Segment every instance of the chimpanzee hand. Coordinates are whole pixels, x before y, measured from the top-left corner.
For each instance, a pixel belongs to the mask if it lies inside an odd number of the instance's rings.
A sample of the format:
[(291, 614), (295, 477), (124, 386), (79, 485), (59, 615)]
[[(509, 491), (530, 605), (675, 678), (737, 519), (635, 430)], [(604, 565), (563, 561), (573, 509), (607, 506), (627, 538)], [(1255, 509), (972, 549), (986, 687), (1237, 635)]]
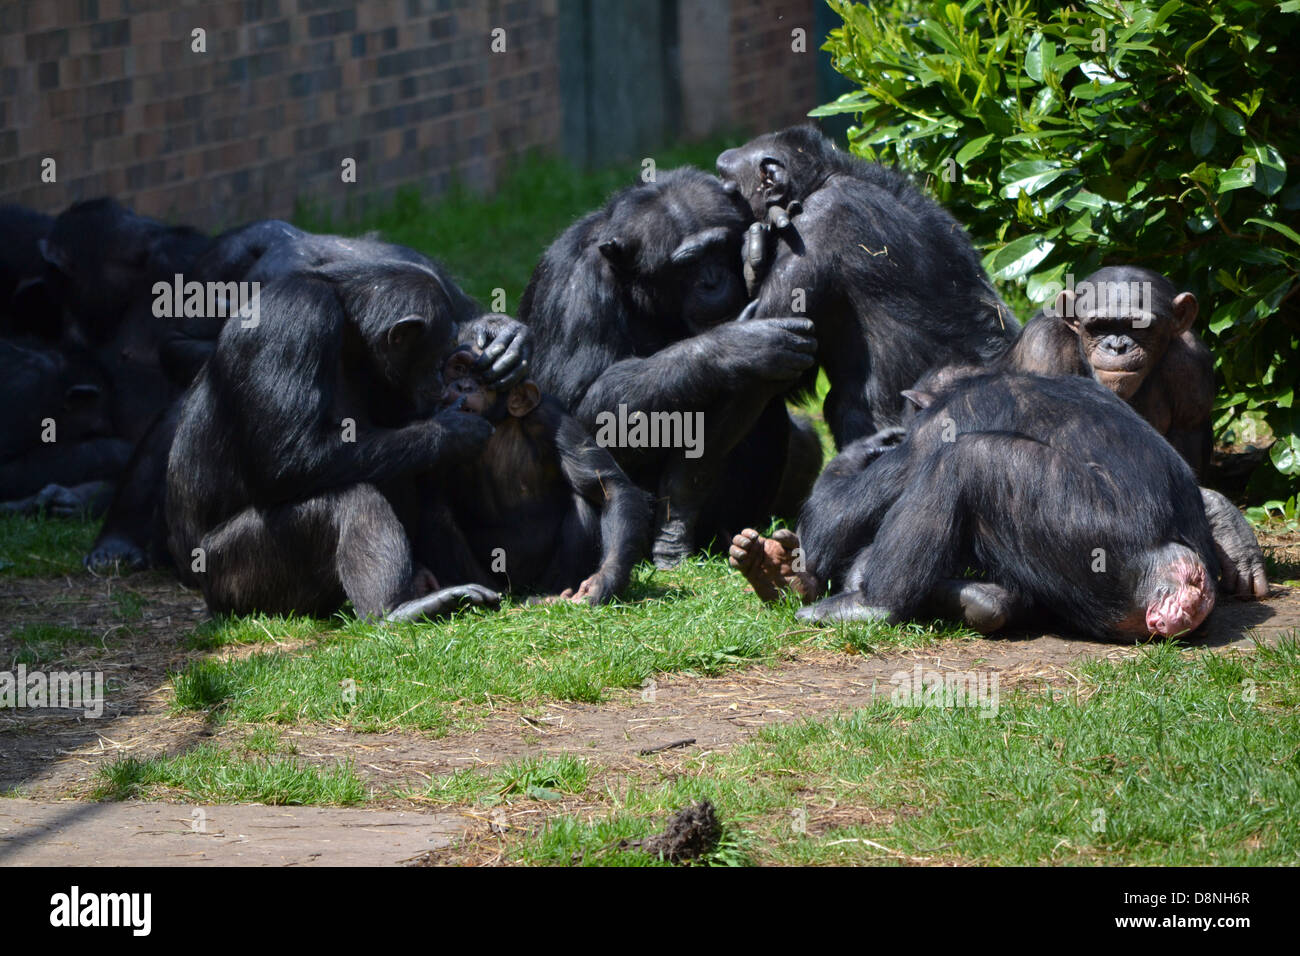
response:
[(769, 241), (770, 227), (768, 223), (756, 221), (748, 227), (743, 243), (742, 269), (749, 298), (754, 299), (769, 266)]
[(567, 589), (560, 595), (561, 599), (568, 600), (577, 603), (587, 603), (593, 606), (598, 605), (612, 599), (616, 593), (615, 582), (611, 576), (599, 571), (582, 581), (576, 590), (571, 588)]
[(1264, 598), (1269, 592), (1263, 552), (1251, 527), (1239, 510), (1223, 494), (1202, 487), (1201, 492), (1214, 540), (1216, 552), (1221, 566), (1220, 583), (1225, 590), (1240, 598)]
[(732, 378), (783, 381), (795, 379), (814, 364), (817, 347), (813, 324), (810, 320), (790, 317), (728, 322), (716, 327), (699, 338), (712, 337), (715, 358), (723, 375)]
[(838, 457), (842, 462), (852, 462), (853, 468), (864, 469), (888, 450), (899, 445), (908, 432), (903, 427), (889, 427), (855, 441), (845, 447)]
[(427, 421), (439, 460), (465, 460), (475, 457), (482, 449), (494, 431), (494, 425), (481, 416), (463, 410), (465, 400), (463, 396)]
[(494, 390), (501, 390), (519, 383), (527, 377), (532, 351), (530, 332), (525, 325), (509, 317), (501, 315), (486, 315), (472, 322), (460, 335), (461, 342), (472, 341), (483, 352), (474, 365), (475, 371), (487, 370), (483, 383)]

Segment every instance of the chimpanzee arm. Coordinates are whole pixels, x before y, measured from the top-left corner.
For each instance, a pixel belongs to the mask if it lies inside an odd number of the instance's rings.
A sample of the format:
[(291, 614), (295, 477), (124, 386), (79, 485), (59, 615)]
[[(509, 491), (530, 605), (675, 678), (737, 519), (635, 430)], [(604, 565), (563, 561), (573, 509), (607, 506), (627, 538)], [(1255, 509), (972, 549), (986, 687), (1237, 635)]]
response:
[(1242, 598), (1264, 598), (1269, 592), (1263, 552), (1251, 527), (1239, 510), (1222, 494), (1206, 488), (1200, 488), (1221, 568), (1221, 584), (1225, 590)]
[[(671, 344), (647, 357), (629, 357), (608, 366), (586, 389), (573, 413), (587, 427), (595, 427), (597, 415), (626, 404), (628, 411), (702, 411), (751, 384), (791, 381), (812, 365), (816, 346), (811, 321), (797, 318), (774, 318), (763, 321), (727, 322), (698, 335)], [(598, 367), (598, 357), (580, 351), (571, 361)]]
[(627, 585), (632, 567), (644, 555), (650, 536), (651, 510), (648, 495), (635, 486), (622, 471), (608, 452), (597, 445), (574, 418), (564, 414), (556, 434), (556, 444), (564, 474), (574, 492), (587, 501), (600, 513), (601, 560), (588, 595), (593, 604), (612, 598)]
[(347, 382), (342, 345), (346, 320), (341, 302), (327, 282), (307, 276), (283, 283), (264, 305), (261, 323), (251, 330), (229, 324), (223, 334), (231, 348), (218, 350), (206, 368), (213, 394), (233, 406), (234, 439), (245, 452), (244, 468), (253, 505), (261, 507), (309, 498), (327, 490), (364, 482), (379, 483), (476, 451), (493, 431), (484, 419), (451, 408), (432, 418), (394, 429), (375, 427), (354, 417), (359, 404), (343, 393), (375, 387), (370, 382)]

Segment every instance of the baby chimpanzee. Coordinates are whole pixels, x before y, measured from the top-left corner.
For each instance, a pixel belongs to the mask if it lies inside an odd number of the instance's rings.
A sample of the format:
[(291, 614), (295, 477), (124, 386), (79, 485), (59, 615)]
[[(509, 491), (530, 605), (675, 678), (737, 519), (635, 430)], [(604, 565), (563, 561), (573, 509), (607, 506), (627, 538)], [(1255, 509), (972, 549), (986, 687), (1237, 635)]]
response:
[(417, 554), (443, 585), (477, 583), (497, 589), (523, 589), (594, 604), (612, 599), (627, 585), (632, 567), (648, 545), (651, 512), (648, 496), (632, 483), (613, 460), (554, 399), (542, 395), (534, 381), (525, 381), (499, 393), (485, 386), (474, 368), (478, 350), (466, 345), (450, 354), (444, 369), (443, 405), (486, 417), (496, 429), (477, 459), (447, 466), (428, 476)]

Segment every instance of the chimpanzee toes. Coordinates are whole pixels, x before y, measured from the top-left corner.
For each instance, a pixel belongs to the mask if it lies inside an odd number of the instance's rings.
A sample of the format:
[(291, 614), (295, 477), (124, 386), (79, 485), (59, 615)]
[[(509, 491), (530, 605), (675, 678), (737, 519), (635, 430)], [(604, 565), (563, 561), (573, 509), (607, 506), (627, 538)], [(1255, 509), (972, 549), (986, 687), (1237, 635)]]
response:
[(385, 615), (383, 620), (394, 622), (414, 621), (423, 618), (431, 618), (453, 611), (463, 603), (473, 605), (497, 605), (500, 601), (500, 594), (481, 585), (472, 584), (444, 588), (420, 598), (402, 603)]
[(147, 558), (143, 550), (130, 540), (121, 537), (111, 536), (101, 540), (96, 547), (83, 558), (83, 565), (91, 572), (97, 574), (115, 573), (124, 574), (145, 569), (148, 563)]
[(678, 520), (665, 521), (657, 534), (652, 547), (652, 560), (656, 567), (663, 570), (668, 570), (676, 567), (693, 552), (692, 534), (685, 522)]

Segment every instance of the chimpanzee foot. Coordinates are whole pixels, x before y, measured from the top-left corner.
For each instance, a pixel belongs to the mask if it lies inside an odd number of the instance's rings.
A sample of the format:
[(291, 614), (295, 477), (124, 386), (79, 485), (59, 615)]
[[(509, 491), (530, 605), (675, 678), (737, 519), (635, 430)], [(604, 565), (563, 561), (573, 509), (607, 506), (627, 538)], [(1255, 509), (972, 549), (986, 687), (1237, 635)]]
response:
[(734, 537), (729, 552), (729, 564), (742, 573), (760, 599), (769, 602), (779, 600), (786, 592), (795, 591), (806, 604), (820, 592), (811, 573), (794, 571), (800, 545), (797, 534), (786, 529), (777, 530), (770, 538), (765, 538), (753, 529), (746, 529)]
[(930, 596), (930, 611), (938, 617), (950, 620), (961, 621), (976, 631), (986, 634), (1000, 630), (1006, 626), (1012, 615), (1014, 599), (1010, 592), (1001, 586), (991, 582), (956, 579), (946, 579), (939, 583)]
[(473, 606), (498, 605), (501, 599), (500, 594), (481, 585), (471, 584), (445, 588), (401, 604), (385, 615), (384, 621), (411, 621), (426, 617), (431, 618), (451, 611), (464, 604)]
[(675, 567), (691, 554), (693, 550), (694, 528), (683, 519), (670, 519), (659, 522), (659, 530), (652, 545), (652, 559), (657, 568), (667, 570)]
[(795, 615), (798, 620), (814, 623), (853, 622), (864, 622), (895, 623), (896, 619), (892, 611), (886, 608), (866, 604), (860, 591), (851, 591), (837, 594), (800, 609)]
[(83, 565), (91, 572), (97, 574), (114, 572), (124, 574), (145, 569), (148, 563), (144, 550), (128, 538), (118, 535), (110, 535), (99, 540), (96, 545), (83, 559)]

